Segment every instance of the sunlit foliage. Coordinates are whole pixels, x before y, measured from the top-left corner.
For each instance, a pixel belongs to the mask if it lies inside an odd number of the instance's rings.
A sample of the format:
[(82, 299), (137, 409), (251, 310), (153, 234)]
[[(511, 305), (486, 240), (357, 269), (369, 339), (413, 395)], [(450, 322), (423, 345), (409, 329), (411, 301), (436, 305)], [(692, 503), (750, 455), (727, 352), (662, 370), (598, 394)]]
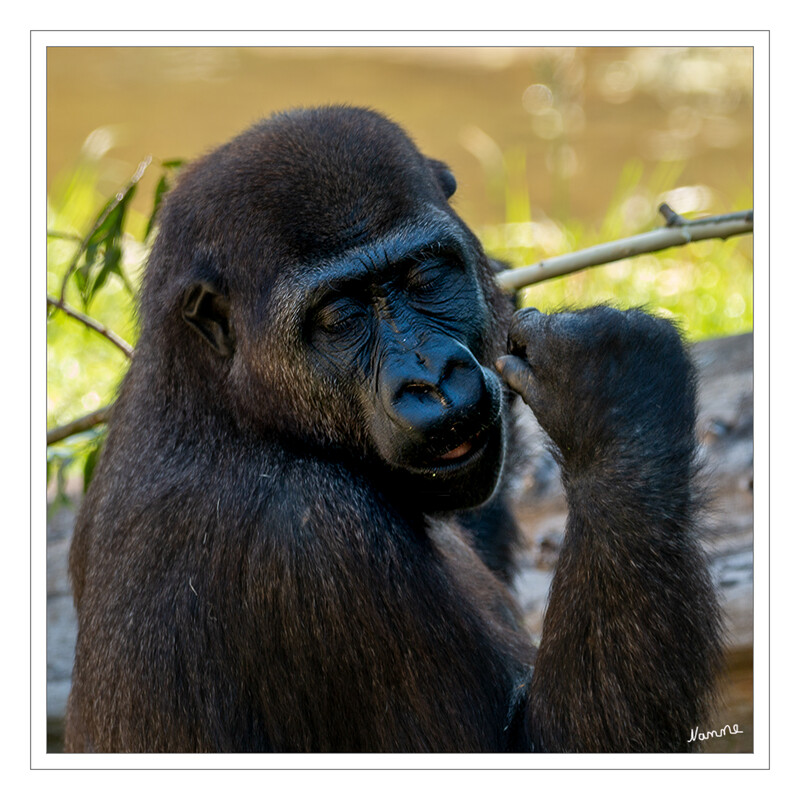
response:
[[(603, 302), (622, 307), (639, 306), (657, 314), (677, 319), (691, 341), (753, 330), (752, 237), (736, 237), (726, 241), (708, 240), (597, 267), (523, 289), (523, 303), (544, 311)], [(689, 216), (702, 209), (703, 214), (722, 213), (752, 208), (752, 195), (745, 189), (731, 206), (725, 206), (709, 187), (678, 185), (679, 164), (665, 165), (647, 179), (640, 162), (631, 162), (624, 168), (617, 190), (601, 223), (592, 228), (577, 220), (559, 222), (545, 217), (521, 222), (531, 205), (521, 189), (509, 198), (506, 223), (484, 227), (479, 233), (489, 253), (515, 266), (534, 264), (541, 260), (649, 230), (665, 223), (655, 210), (665, 201), (677, 212)]]

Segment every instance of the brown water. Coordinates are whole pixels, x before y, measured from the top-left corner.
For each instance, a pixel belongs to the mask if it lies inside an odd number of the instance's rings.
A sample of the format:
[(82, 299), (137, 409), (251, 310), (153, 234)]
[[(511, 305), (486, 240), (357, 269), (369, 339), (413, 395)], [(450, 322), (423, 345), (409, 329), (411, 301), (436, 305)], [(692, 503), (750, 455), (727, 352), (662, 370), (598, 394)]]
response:
[[(103, 155), (104, 175), (101, 191), (110, 193), (127, 180), (143, 156), (191, 158), (224, 141), (259, 118), (287, 107), (341, 102), (371, 106), (386, 113), (407, 128), (427, 154), (448, 161), (459, 179), (457, 207), (471, 225), (500, 222), (525, 213), (528, 193), (531, 208), (559, 218), (576, 217), (591, 223), (600, 219), (614, 195), (624, 164), (638, 158), (652, 177), (659, 164), (684, 164), (677, 183), (709, 188), (692, 201), (716, 210), (731, 210), (752, 177), (752, 57), (748, 48), (262, 48), (55, 48), (48, 48), (48, 181), (50, 187), (85, 151)], [(140, 196), (148, 198), (158, 170), (150, 170)]]

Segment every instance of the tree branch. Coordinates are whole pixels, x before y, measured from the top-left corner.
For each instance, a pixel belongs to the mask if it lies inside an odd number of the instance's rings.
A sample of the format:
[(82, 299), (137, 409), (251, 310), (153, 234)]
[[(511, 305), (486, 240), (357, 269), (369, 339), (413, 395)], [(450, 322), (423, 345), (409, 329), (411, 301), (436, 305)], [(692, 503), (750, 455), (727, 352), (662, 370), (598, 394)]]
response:
[(47, 295), (47, 304), (59, 309), (71, 317), (79, 321), (91, 329), (103, 336), (118, 348), (130, 359), (133, 353), (133, 348), (119, 336), (107, 328), (101, 323), (71, 307), (62, 300), (60, 300), (50, 295)]
[(513, 290), (590, 267), (598, 266), (642, 254), (654, 252), (695, 241), (713, 238), (723, 238), (753, 232), (753, 210), (689, 221), (677, 214), (665, 203), (658, 209), (666, 219), (666, 225), (659, 229), (544, 260), (532, 265), (503, 271), (497, 274), (496, 280), (504, 290)]
[(91, 413), (58, 427), (47, 431), (47, 446), (51, 445), (68, 437), (88, 430), (100, 424), (104, 424), (108, 422), (113, 406), (109, 405), (101, 408)]

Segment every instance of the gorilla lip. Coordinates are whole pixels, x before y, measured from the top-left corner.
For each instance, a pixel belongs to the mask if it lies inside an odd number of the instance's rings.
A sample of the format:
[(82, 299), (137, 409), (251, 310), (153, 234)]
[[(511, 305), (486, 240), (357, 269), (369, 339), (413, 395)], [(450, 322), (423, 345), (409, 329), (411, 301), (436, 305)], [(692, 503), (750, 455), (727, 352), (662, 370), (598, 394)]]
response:
[(434, 465), (441, 467), (452, 465), (469, 460), (481, 447), (484, 443), (485, 436), (485, 432), (479, 432), (464, 441), (456, 447), (438, 456), (434, 460)]
[(455, 448), (437, 457), (437, 461), (450, 461), (459, 459), (471, 452), (474, 440), (467, 440)]

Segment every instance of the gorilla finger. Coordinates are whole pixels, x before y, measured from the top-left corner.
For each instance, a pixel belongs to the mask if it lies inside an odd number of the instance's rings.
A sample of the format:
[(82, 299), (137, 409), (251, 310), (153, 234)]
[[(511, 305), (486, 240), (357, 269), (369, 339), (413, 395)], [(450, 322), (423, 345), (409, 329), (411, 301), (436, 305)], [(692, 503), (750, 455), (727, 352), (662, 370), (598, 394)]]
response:
[(511, 389), (521, 395), (529, 405), (535, 401), (538, 395), (536, 378), (532, 369), (524, 360), (514, 355), (507, 355), (499, 358), (495, 365), (501, 377)]
[(531, 343), (531, 339), (544, 330), (543, 326), (548, 316), (532, 306), (516, 312), (512, 320), (508, 333), (507, 348), (509, 353), (516, 356), (525, 357), (528, 345)]

